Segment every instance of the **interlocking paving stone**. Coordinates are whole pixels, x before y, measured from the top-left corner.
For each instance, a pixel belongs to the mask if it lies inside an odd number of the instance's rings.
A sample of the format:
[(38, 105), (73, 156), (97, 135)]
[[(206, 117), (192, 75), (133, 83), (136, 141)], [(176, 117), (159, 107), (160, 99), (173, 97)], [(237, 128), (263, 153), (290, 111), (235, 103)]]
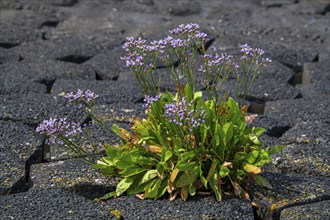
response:
[(257, 186), (252, 186), (253, 196), (253, 201), (255, 201), (258, 207), (257, 211), (259, 216), (263, 219), (279, 219), (280, 212), (284, 209), (293, 206), (309, 203), (318, 202), (324, 200), (328, 200), (330, 197), (329, 193), (330, 187), (330, 179), (328, 178), (307, 177), (304, 175), (283, 175), (275, 173), (266, 173), (262, 176), (269, 181), (273, 188), (271, 190)]
[(0, 120), (0, 195), (11, 193), (18, 192), (26, 190), (26, 169), (29, 162), (41, 162), (41, 154), (39, 159), (38, 156), (34, 159), (38, 161), (29, 161), (29, 158), (36, 152), (39, 145), (42, 143), (37, 139), (33, 128), (22, 123), (11, 121), (6, 121)]
[(259, 115), (259, 116), (254, 119), (254, 120), (250, 125), (250, 126), (255, 127), (261, 127), (265, 128), (265, 134), (270, 136), (273, 137), (279, 138), (280, 137), (290, 128), (290, 125), (287, 123), (285, 121), (267, 117), (268, 116)]
[(318, 202), (310, 204), (300, 205), (284, 209), (281, 213), (280, 218), (281, 220), (288, 219), (299, 219), (303, 220), (322, 219), (329, 219), (330, 217), (330, 201), (328, 200), (326, 201)]
[[(91, 168), (91, 165), (84, 162), (80, 159), (71, 159), (67, 160), (47, 163), (35, 164), (31, 166), (29, 184), (30, 190), (44, 189), (57, 188), (65, 189), (70, 191), (78, 195), (91, 199), (99, 198), (100, 197), (107, 193), (115, 190), (115, 187), (118, 182), (118, 179), (111, 177), (106, 177), (101, 174), (96, 170)], [(96, 154), (96, 158), (98, 159), (101, 157)]]
[(33, 82), (26, 83), (27, 81), (26, 79), (18, 78), (2, 79), (4, 78), (0, 77), (0, 95), (10, 94), (14, 93), (19, 94), (25, 94), (30, 92), (37, 93), (46, 93), (47, 91), (47, 86), (44, 84)]
[(325, 95), (329, 95), (330, 93), (330, 87), (329, 83), (330, 79), (330, 65), (326, 62), (315, 62), (311, 63), (305, 63), (303, 68), (302, 81), (302, 85), (299, 85), (298, 87), (304, 97), (306, 96), (317, 95), (314, 93), (320, 93)]
[(308, 175), (330, 177), (330, 163), (329, 159), (330, 151), (330, 140), (329, 135), (330, 131), (329, 120), (315, 120), (298, 123), (284, 134), (280, 139), (279, 143), (288, 146), (283, 151), (276, 155), (275, 162), (277, 168), (284, 173), (298, 173)]
[(116, 80), (122, 72), (128, 72), (130, 71), (128, 67), (127, 68), (124, 61), (119, 58), (123, 56), (124, 52), (122, 48), (121, 47), (117, 47), (112, 50), (106, 53), (99, 54), (84, 63), (83, 65), (89, 65), (95, 68), (95, 75), (96, 73), (100, 81), (101, 80)]
[[(41, 62), (23, 62), (7, 64), (2, 65), (0, 72), (0, 80), (6, 84), (6, 87), (10, 88), (15, 86), (15, 81), (18, 81), (44, 84), (45, 85), (49, 84), (51, 89), (51, 83), (54, 83), (56, 79), (87, 79), (91, 80), (95, 79), (95, 73), (91, 70), (87, 68), (83, 68), (79, 65), (72, 63), (64, 62), (62, 61), (49, 60)], [(46, 92), (46, 89), (41, 92)]]
[(111, 209), (120, 211), (124, 219), (191, 219), (248, 219), (254, 220), (252, 205), (248, 200), (234, 199), (224, 199), (220, 203), (216, 201), (215, 197), (211, 196), (197, 196), (190, 198), (185, 202), (180, 199), (177, 199), (171, 202), (166, 198), (158, 200), (149, 200), (151, 199), (141, 200), (134, 196), (125, 196), (113, 199), (106, 202)]
[[(10, 32), (17, 33), (17, 37), (21, 36), (22, 38), (17, 38), (23, 40), (19, 42), (24, 42), (30, 40), (41, 39), (42, 35), (42, 32), (37, 30), (46, 22), (53, 21), (58, 21), (58, 18), (55, 13), (50, 11), (47, 13), (40, 11), (26, 9), (18, 10), (14, 10), (11, 9), (7, 10), (2, 10), (1, 15), (1, 23), (11, 24), (12, 30), (6, 30), (6, 28), (2, 30), (4, 34), (1, 38), (13, 39), (15, 36), (10, 37), (9, 34)], [(29, 30), (24, 31), (20, 30), (18, 26), (20, 26)], [(12, 28), (15, 27), (17, 28)]]
[(43, 40), (38, 40), (26, 43), (11, 49), (20, 55), (22, 59), (31, 61), (42, 60), (42, 61), (52, 59), (54, 60), (57, 59), (80, 64), (81, 63), (91, 58), (97, 54), (104, 51), (111, 49), (117, 44), (121, 41), (117, 39), (99, 39), (93, 40), (93, 37), (83, 36), (84, 37), (78, 36), (74, 37), (70, 36), (66, 37), (60, 36), (47, 41)]
[(35, 126), (40, 123), (45, 119), (49, 119), (51, 117), (64, 117), (70, 113), (74, 116), (80, 116), (76, 112), (76, 115), (71, 103), (67, 103), (67, 102), (63, 97), (59, 96), (51, 96), (47, 94), (37, 93), (28, 93), (23, 95), (21, 94), (16, 94), (0, 95), (0, 119), (5, 120), (21, 121), (25, 123), (31, 124)]
[(102, 220), (111, 219), (116, 219), (110, 212), (108, 208), (90, 200), (67, 191), (59, 189), (52, 189), (46, 188), (48, 189), (29, 190), (31, 191), (5, 196), (1, 197), (0, 204), (0, 210), (1, 208), (0, 217), (2, 219), (66, 219), (98, 219)]
[[(0, 22), (1, 28), (0, 43), (0, 47), (5, 48), (11, 48), (19, 45), (24, 42), (33, 41), (31, 40), (41, 39), (42, 34), (41, 33), (41, 32), (36, 31), (33, 29), (26, 28), (22, 28), (21, 26), (10, 24), (10, 25), (1, 20)], [(6, 11), (2, 11), (1, 13), (6, 13)]]
[(0, 47), (0, 65), (7, 63), (18, 62), (19, 60), (19, 54), (14, 53), (9, 50), (10, 49), (5, 49)]
[(309, 120), (320, 119), (324, 119), (328, 118), (330, 101), (327, 97), (328, 96), (320, 95), (315, 97), (309, 98), (303, 98), (290, 100), (286, 100), (272, 101), (266, 103), (265, 108), (264, 114), (269, 117), (282, 120), (292, 124)]

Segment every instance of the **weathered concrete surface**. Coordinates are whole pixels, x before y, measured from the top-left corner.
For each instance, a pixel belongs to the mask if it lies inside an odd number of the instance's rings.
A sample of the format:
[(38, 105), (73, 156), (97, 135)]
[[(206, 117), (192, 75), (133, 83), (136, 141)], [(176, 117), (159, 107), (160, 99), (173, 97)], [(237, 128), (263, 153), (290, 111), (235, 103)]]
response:
[(67, 219), (116, 219), (110, 212), (110, 210), (97, 203), (85, 198), (57, 188), (58, 189), (45, 189), (31, 190), (26, 192), (9, 195), (1, 197), (0, 204), (1, 211), (0, 216), (1, 219)]
[(330, 201), (328, 200), (326, 201), (318, 202), (310, 204), (302, 205), (284, 209), (281, 214), (281, 219), (315, 219), (316, 216), (319, 219), (326, 219), (329, 217), (330, 213), (329, 214), (330, 206)]
[[(303, 175), (284, 175), (273, 173), (266, 173), (262, 176), (267, 179), (272, 186), (272, 190), (266, 190), (263, 188), (258, 187), (254, 187), (254, 199), (256, 202), (258, 207), (257, 209), (258, 215), (263, 219), (279, 219), (282, 210), (293, 206), (297, 206), (316, 202), (325, 201), (330, 199), (329, 192), (330, 186), (330, 182), (329, 178), (325, 178), (307, 177)], [(315, 217), (316, 219), (320, 216), (316, 215)]]
[(17, 122), (0, 120), (0, 190), (0, 195), (12, 193), (25, 191), (27, 187), (26, 186), (26, 178), (27, 180), (26, 172), (30, 164), (37, 162), (41, 162), (42, 158), (40, 150), (37, 149), (42, 143), (37, 139), (35, 134), (34, 129), (27, 125), (20, 122)]
[(110, 191), (115, 191), (115, 186), (118, 181), (114, 178), (109, 178), (102, 175), (94, 170), (87, 164), (80, 159), (71, 159), (56, 162), (36, 164), (32, 165), (30, 169), (31, 174), (30, 176), (29, 187), (31, 190), (42, 189), (60, 188), (63, 189), (68, 190), (74, 193), (87, 198), (92, 199), (98, 198)]
[(187, 219), (192, 219), (196, 220), (201, 219), (243, 219), (252, 220), (254, 219), (252, 206), (249, 201), (232, 198), (233, 199), (225, 199), (220, 203), (216, 202), (215, 197), (211, 196), (197, 196), (189, 199), (185, 202), (178, 199), (172, 202), (171, 202), (166, 198), (159, 200), (141, 200), (134, 196), (122, 196), (124, 197), (113, 199), (108, 201), (108, 205), (110, 209), (117, 210), (121, 212), (124, 219), (178, 219), (182, 220)]
[[(192, 219), (259, 219), (326, 219), (330, 217), (325, 207), (329, 206), (329, 119), (330, 67), (328, 62), (330, 57), (330, 13), (328, 0), (279, 0), (215, 1), (189, 0), (112, 0), (108, 1), (66, 0), (31, 1), (19, 0), (0, 0), (0, 7), (0, 180), (0, 219), (80, 219), (115, 219), (110, 210), (120, 210), (124, 219), (155, 219), (159, 218)], [(85, 119), (63, 97), (63, 93), (83, 89), (90, 89), (100, 95), (95, 106), (107, 120), (107, 124), (117, 123), (128, 129), (132, 115), (143, 115), (142, 97), (134, 78), (120, 58), (122, 54), (121, 47), (127, 36), (140, 36), (152, 40), (169, 35), (168, 31), (180, 23), (199, 23), (202, 30), (214, 39), (212, 44), (225, 53), (239, 55), (239, 44), (246, 43), (263, 49), (274, 62), (258, 80), (248, 95), (249, 112), (260, 114), (252, 125), (266, 128), (266, 132), (262, 139), (266, 145), (286, 144), (287, 148), (275, 157), (273, 163), (264, 168), (274, 190), (250, 187), (255, 194), (253, 199), (259, 205), (254, 214), (251, 205), (246, 200), (226, 199), (220, 205), (212, 197), (194, 198), (185, 203), (179, 200), (170, 203), (166, 200), (152, 201), (140, 201), (131, 195), (111, 200), (104, 207), (85, 198), (96, 198), (82, 192), (97, 190), (96, 197), (109, 189), (107, 183), (94, 185), (93, 178), (102, 179), (97, 172), (78, 162), (73, 154), (54, 146), (45, 146), (34, 131), (38, 123), (50, 117), (67, 115), (82, 123)], [(118, 139), (96, 126), (93, 130), (98, 148), (96, 154), (104, 154), (103, 143), (118, 143)], [(162, 90), (175, 90), (165, 69), (159, 69)], [(232, 76), (225, 88), (233, 95), (235, 90)]]

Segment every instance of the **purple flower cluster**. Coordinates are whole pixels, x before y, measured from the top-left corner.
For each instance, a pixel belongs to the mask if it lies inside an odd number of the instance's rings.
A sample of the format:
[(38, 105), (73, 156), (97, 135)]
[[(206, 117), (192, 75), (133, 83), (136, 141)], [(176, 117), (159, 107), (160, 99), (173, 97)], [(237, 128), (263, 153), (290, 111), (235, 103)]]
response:
[[(240, 46), (242, 54), (243, 54), (241, 58), (243, 60), (247, 59), (249, 57), (255, 58), (259, 58), (261, 56), (265, 53), (264, 50), (263, 50), (259, 48), (252, 48), (246, 44), (244, 44)], [(263, 67), (266, 67), (272, 61), (268, 58), (262, 58), (261, 61), (260, 65)], [(258, 60), (256, 60), (256, 64), (258, 64)]]
[(171, 34), (180, 35), (187, 33), (193, 33), (198, 31), (199, 27), (199, 25), (195, 23), (190, 23), (188, 24), (181, 24), (176, 28), (172, 30), (169, 31)]
[(186, 126), (191, 133), (193, 127), (194, 128), (199, 126), (206, 121), (204, 120), (205, 116), (204, 111), (199, 111), (192, 109), (190, 109), (191, 105), (191, 103), (187, 104), (185, 98), (179, 98), (179, 101), (173, 100), (174, 102), (170, 104), (166, 104), (165, 106), (164, 117), (167, 118), (170, 123), (174, 123), (179, 126), (181, 127)]
[(48, 136), (48, 138), (46, 141), (47, 144), (56, 144), (54, 143), (64, 144), (62, 140), (58, 139), (64, 138), (68, 138), (72, 136), (82, 132), (82, 130), (80, 126), (76, 123), (68, 122), (66, 117), (64, 118), (50, 118), (49, 120), (45, 120), (36, 128), (36, 132)]
[(206, 43), (208, 39), (207, 34), (199, 31), (199, 25), (195, 23), (189, 23), (187, 24), (181, 24), (176, 28), (170, 31), (171, 34), (177, 35), (180, 37), (184, 37), (188, 45), (190, 43), (197, 46), (202, 46)]
[(77, 104), (79, 109), (89, 109), (95, 99), (99, 96), (95, 94), (95, 93), (89, 90), (83, 91), (79, 89), (78, 90), (76, 93), (70, 92), (72, 93), (67, 93), (64, 97), (68, 99), (70, 101), (68, 102), (73, 102)]
[(208, 71), (212, 71), (219, 72), (222, 66), (225, 65), (229, 67), (236, 68), (238, 68), (238, 66), (234, 64), (234, 63), (232, 60), (233, 56), (232, 55), (228, 55), (225, 53), (221, 53), (221, 55), (217, 54), (216, 52), (216, 48), (212, 46), (209, 50), (210, 50), (210, 53), (207, 53), (203, 55), (204, 64), (201, 65), (199, 69), (199, 71), (205, 73)]
[(160, 95), (158, 95), (154, 97), (146, 95), (145, 94), (144, 102), (145, 102), (144, 106), (146, 109), (150, 109), (153, 103), (157, 102), (160, 98)]
[(148, 55), (148, 53), (157, 52), (161, 51), (163, 47), (163, 46), (158, 44), (158, 42), (154, 41), (149, 44), (151, 45), (147, 45), (145, 40), (140, 37), (136, 39), (132, 37), (128, 37), (127, 40), (122, 47), (126, 53), (127, 54), (123, 57), (120, 58), (126, 62), (126, 66), (131, 68), (138, 69), (145, 71), (149, 68), (154, 68), (153, 64), (146, 64)]
[(148, 44), (145, 40), (140, 37), (136, 39), (132, 37), (128, 37), (127, 40), (122, 47), (125, 52), (125, 56), (120, 58), (126, 62), (126, 66), (138, 70), (146, 71), (155, 68), (153, 63), (151, 61), (158, 59), (165, 61), (171, 56), (165, 53), (168, 49), (177, 50), (183, 50), (190, 47), (190, 45), (202, 46), (206, 43), (208, 39), (206, 34), (199, 31), (199, 25), (191, 23), (193, 24), (180, 25), (176, 28), (169, 32), (175, 35), (178, 35), (178, 38), (174, 38), (170, 36), (168, 36), (162, 39), (153, 41)]
[(254, 48), (252, 48), (246, 44), (244, 44), (240, 46), (241, 50), (241, 51), (243, 54), (242, 58), (240, 59), (245, 59), (250, 56), (251, 57), (260, 56), (264, 54), (264, 51), (262, 49), (258, 48), (252, 49)]

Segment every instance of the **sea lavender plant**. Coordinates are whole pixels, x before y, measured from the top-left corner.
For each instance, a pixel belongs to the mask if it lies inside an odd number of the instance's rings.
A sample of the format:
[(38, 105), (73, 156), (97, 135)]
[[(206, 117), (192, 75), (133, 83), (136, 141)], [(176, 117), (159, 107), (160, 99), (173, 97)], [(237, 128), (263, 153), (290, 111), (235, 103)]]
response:
[[(107, 199), (124, 194), (138, 194), (139, 198), (159, 198), (167, 193), (171, 201), (179, 195), (184, 200), (195, 195), (197, 191), (209, 191), (214, 193), (219, 202), (224, 194), (234, 195), (249, 199), (248, 193), (242, 184), (248, 179), (255, 180), (258, 185), (271, 188), (269, 182), (259, 175), (262, 166), (272, 160), (271, 156), (281, 150), (284, 146), (266, 147), (258, 138), (263, 134), (264, 128), (249, 127), (250, 118), (246, 119), (246, 112), (242, 112), (241, 106), (232, 98), (223, 99), (221, 87), (232, 74), (237, 77), (238, 96), (244, 99), (251, 88), (252, 83), (265, 67), (272, 61), (268, 58), (263, 58), (264, 51), (258, 48), (254, 49), (245, 44), (241, 46), (241, 66), (234, 63), (233, 56), (217, 52), (215, 47), (210, 47), (207, 52), (205, 46), (209, 39), (206, 34), (200, 31), (197, 23), (186, 24), (182, 24), (169, 32), (173, 35), (148, 43), (145, 39), (129, 37), (123, 47), (125, 54), (122, 58), (131, 69), (135, 76), (145, 97), (146, 118), (133, 117), (130, 131), (120, 128), (115, 123), (110, 129), (93, 109), (94, 101), (97, 95), (90, 91), (71, 93), (64, 95), (68, 100), (76, 104), (78, 108), (87, 114), (90, 119), (103, 125), (105, 129), (120, 137), (122, 143), (116, 147), (105, 145), (107, 155), (99, 159), (93, 166), (106, 176), (118, 176), (123, 178), (118, 184), (115, 192), (111, 192), (99, 199)], [(37, 132), (44, 134), (49, 138), (48, 144), (59, 143), (70, 147), (74, 150), (79, 149), (79, 145), (73, 142), (72, 137), (82, 133), (82, 129), (75, 123), (69, 123), (66, 118), (46, 120), (37, 128)], [(177, 88), (177, 93), (173, 94), (169, 92), (159, 94), (159, 83), (156, 79), (156, 69), (161, 64), (165, 64), (171, 74)], [(195, 57), (200, 53), (202, 63), (198, 70), (203, 74), (203, 79), (198, 78), (195, 72)], [(208, 95), (207, 100), (203, 99), (203, 93), (197, 89), (200, 80)]]

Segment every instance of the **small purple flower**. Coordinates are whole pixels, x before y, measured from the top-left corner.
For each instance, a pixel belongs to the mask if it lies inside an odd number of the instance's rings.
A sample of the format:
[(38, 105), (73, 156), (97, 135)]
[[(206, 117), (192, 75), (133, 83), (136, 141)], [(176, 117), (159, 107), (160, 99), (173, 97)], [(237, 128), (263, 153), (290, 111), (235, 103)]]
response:
[(188, 42), (186, 40), (178, 39), (172, 39), (172, 41), (170, 43), (170, 47), (175, 48), (173, 49), (178, 48), (183, 48), (187, 46), (188, 46)]
[(203, 57), (204, 63), (200, 66), (199, 71), (205, 73), (208, 71), (219, 72), (223, 65), (225, 65), (232, 68), (235, 68), (236, 66), (232, 60), (233, 56), (232, 55), (228, 55), (225, 53), (220, 54), (222, 55), (217, 54), (214, 47), (209, 51), (212, 53), (207, 53), (203, 55)]
[(160, 95), (158, 95), (154, 97), (146, 95), (145, 94), (144, 102), (147, 102), (144, 104), (144, 108), (149, 109), (151, 108), (152, 104), (156, 102), (160, 99)]
[(265, 53), (264, 50), (263, 50), (259, 48), (252, 48), (246, 44), (244, 44), (239, 47), (241, 47), (241, 51), (243, 54), (241, 58), (242, 59), (247, 59), (249, 57), (259, 57), (263, 55)]
[(76, 93), (71, 92), (66, 94), (67, 95), (63, 96), (69, 100), (69, 102), (73, 102), (77, 104), (79, 109), (89, 109), (93, 103), (96, 98), (99, 97), (99, 96), (95, 94), (95, 93), (89, 90), (83, 91), (79, 89), (78, 90)]
[(53, 144), (57, 143), (62, 144), (64, 143), (62, 139), (64, 138), (68, 138), (72, 136), (82, 132), (82, 130), (79, 124), (71, 122), (68, 122), (66, 117), (64, 118), (50, 118), (49, 120), (45, 120), (36, 128), (36, 132), (45, 135), (49, 136), (48, 137), (46, 141), (47, 144)]
[(197, 31), (199, 29), (199, 25), (195, 23), (191, 23), (187, 24), (181, 24), (176, 28), (172, 30), (170, 30), (171, 35), (172, 34), (181, 35), (187, 33), (191, 33)]
[(260, 56), (264, 54), (264, 51), (263, 50), (259, 48), (255, 48), (254, 51), (254, 53), (258, 56)]
[(261, 64), (264, 68), (265, 67), (273, 61), (268, 58), (264, 59), (266, 58), (262, 58), (262, 60)]
[(204, 111), (193, 110), (190, 110), (192, 104), (190, 103), (187, 104), (185, 98), (179, 98), (178, 102), (175, 98), (173, 103), (167, 104), (165, 105), (165, 109), (163, 117), (167, 118), (170, 123), (173, 123), (181, 127), (185, 126), (191, 133), (193, 127), (194, 128), (199, 126), (206, 121), (204, 119), (205, 116)]

